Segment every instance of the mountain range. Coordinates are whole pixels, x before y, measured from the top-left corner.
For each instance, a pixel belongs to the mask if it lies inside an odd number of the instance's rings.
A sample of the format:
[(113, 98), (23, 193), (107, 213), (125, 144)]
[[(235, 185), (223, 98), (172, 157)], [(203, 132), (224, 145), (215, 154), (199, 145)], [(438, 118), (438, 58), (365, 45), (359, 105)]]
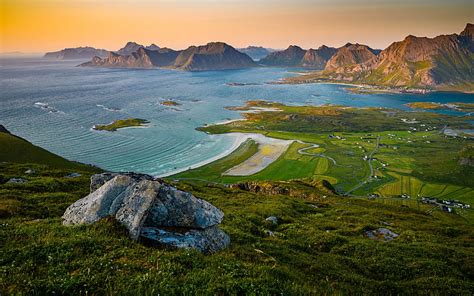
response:
[(401, 41), (395, 42), (379, 53), (364, 45), (357, 45), (349, 44), (339, 49), (337, 53), (328, 61), (324, 71), (304, 75), (295, 79), (307, 82), (324, 80), (349, 82), (359, 84), (380, 85), (390, 87), (409, 87), (448, 90), (474, 91), (474, 24), (467, 24), (464, 30), (459, 34), (441, 35), (433, 38), (410, 36)]
[[(130, 68), (145, 68), (162, 67), (192, 71), (236, 69), (252, 67), (258, 66), (249, 56), (238, 51), (230, 45), (220, 42), (212, 42), (202, 46), (191, 46), (184, 50), (178, 51), (166, 48), (160, 48), (156, 50), (147, 49), (139, 46), (137, 51), (127, 55), (122, 55), (110, 52), (106, 58), (95, 57), (90, 61), (82, 64), (79, 66)], [(129, 48), (135, 45), (129, 43)]]
[(324, 46), (306, 50), (293, 44), (281, 52), (261, 47), (253, 46), (237, 49), (223, 42), (213, 42), (200, 46), (191, 46), (184, 50), (175, 50), (154, 45), (144, 46), (134, 42), (129, 42), (122, 48), (114, 52), (89, 47), (69, 48), (57, 52), (47, 53), (45, 57), (58, 59), (91, 58), (89, 62), (81, 64), (82, 66), (131, 68), (145, 68), (162, 67), (192, 71), (236, 69), (260, 66), (295, 67), (311, 68), (317, 71), (289, 79), (290, 82), (308, 82), (329, 81), (359, 84), (380, 85), (390, 87), (407, 87), (474, 91), (474, 24), (467, 24), (464, 30), (459, 34), (441, 35), (433, 38), (408, 36), (402, 41), (394, 42), (384, 50), (373, 49), (366, 45), (348, 43), (338, 48)]

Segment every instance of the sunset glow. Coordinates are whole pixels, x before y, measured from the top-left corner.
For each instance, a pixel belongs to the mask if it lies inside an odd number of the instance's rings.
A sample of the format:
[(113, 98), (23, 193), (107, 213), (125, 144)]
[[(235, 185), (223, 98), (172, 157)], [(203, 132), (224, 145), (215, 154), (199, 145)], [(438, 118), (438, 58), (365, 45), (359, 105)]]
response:
[(224, 41), (235, 46), (259, 45), (276, 48), (284, 48), (291, 44), (297, 44), (303, 47), (317, 47), (322, 44), (338, 46), (350, 41), (364, 43), (377, 48), (385, 48), (391, 41), (403, 39), (407, 35), (432, 36), (442, 33), (451, 33), (460, 31), (466, 23), (474, 19), (472, 1), (457, 0), (453, 1), (399, 1), (393, 5), (392, 1), (372, 0), (355, 1), (345, 0), (330, 1), (326, 0), (307, 1), (233, 0), (218, 1), (214, 0), (158, 1), (144, 0), (134, 1), (124, 0), (118, 1), (104, 0), (100, 1), (80, 0), (1, 0), (1, 52), (43, 52), (62, 48), (88, 45), (100, 48), (116, 50), (130, 40), (145, 44), (155, 43), (160, 46), (183, 48), (191, 44), (201, 44), (211, 41)]

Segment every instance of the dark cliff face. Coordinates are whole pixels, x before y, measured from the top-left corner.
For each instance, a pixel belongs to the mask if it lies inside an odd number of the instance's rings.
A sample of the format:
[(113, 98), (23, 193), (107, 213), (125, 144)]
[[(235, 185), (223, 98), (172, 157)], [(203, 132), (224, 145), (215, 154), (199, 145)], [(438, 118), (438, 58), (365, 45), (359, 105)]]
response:
[(302, 60), (306, 52), (305, 50), (295, 45), (290, 45), (286, 50), (274, 52), (270, 54), (266, 57), (260, 61), (261, 64), (269, 66), (282, 66), (295, 67), (300, 66)]
[(105, 57), (107, 56), (109, 52), (103, 49), (98, 49), (91, 47), (79, 47), (77, 48), (66, 48), (62, 50), (54, 52), (49, 52), (44, 55), (44, 58), (53, 59), (65, 60), (74, 59), (90, 59), (94, 57), (94, 56)]

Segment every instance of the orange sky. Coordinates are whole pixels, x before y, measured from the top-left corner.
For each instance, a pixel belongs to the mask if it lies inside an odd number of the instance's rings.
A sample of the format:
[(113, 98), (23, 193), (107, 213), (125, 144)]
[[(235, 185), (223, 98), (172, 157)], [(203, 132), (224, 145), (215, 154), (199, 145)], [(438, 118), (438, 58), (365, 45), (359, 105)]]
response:
[(87, 45), (106, 49), (117, 50), (129, 40), (144, 44), (154, 44), (180, 49), (192, 44), (204, 44), (210, 41), (224, 41), (236, 47), (255, 45), (277, 48), (285, 48), (290, 44), (296, 44), (305, 48), (316, 47), (322, 44), (340, 46), (347, 42), (359, 42), (378, 48), (384, 48), (393, 41), (400, 40), (409, 34), (421, 36), (433, 36), (444, 33), (460, 32), (467, 22), (474, 22), (474, 1), (468, 0), (291, 0), (134, 0), (0, 0), (0, 52), (42, 52)]

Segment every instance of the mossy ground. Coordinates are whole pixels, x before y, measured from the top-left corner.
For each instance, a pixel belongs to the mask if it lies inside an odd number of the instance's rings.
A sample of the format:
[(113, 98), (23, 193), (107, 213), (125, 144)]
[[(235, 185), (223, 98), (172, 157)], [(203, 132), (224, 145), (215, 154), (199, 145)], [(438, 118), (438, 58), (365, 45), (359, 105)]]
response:
[[(64, 295), (79, 294), (97, 295), (106, 294), (218, 295), (231, 294), (259, 295), (362, 294), (469, 294), (474, 288), (474, 263), (473, 226), (461, 217), (436, 211), (427, 215), (427, 208), (408, 208), (399, 203), (386, 204), (362, 199), (332, 196), (315, 198), (308, 200), (302, 197), (257, 194), (198, 181), (174, 183), (179, 187), (207, 200), (223, 210), (225, 217), (222, 227), (231, 237), (232, 243), (228, 249), (209, 256), (186, 250), (175, 251), (152, 248), (130, 240), (122, 228), (110, 219), (90, 226), (62, 227), (60, 217), (68, 204), (87, 194), (89, 185), (86, 171), (82, 177), (65, 180), (63, 176), (70, 172), (33, 165), (3, 164), (0, 171), (3, 181), (13, 176), (30, 179), (31, 184), (0, 184), (0, 197), (3, 203), (0, 230), (1, 249), (0, 264), (0, 289), (2, 294), (60, 294)], [(388, 228), (401, 235), (389, 242), (371, 240), (365, 236), (365, 231), (381, 227)], [(277, 216), (280, 222), (276, 227), (264, 219), (271, 215)], [(24, 176), (25, 168), (33, 168), (38, 172), (34, 177)], [(273, 230), (274, 236), (265, 235), (266, 230)]]

